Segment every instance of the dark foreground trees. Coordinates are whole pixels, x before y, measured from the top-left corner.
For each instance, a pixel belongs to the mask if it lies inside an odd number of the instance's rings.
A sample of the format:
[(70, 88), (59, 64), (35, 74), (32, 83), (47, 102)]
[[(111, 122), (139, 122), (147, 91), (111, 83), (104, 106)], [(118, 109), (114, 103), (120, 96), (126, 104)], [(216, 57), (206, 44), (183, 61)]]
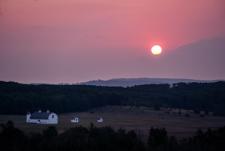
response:
[(70, 129), (60, 134), (58, 134), (55, 127), (50, 127), (43, 131), (41, 134), (37, 133), (28, 134), (26, 135), (21, 131), (13, 126), (12, 122), (8, 122), (7, 124), (2, 124), (0, 131), (0, 144), (1, 148), (5, 151), (145, 151), (145, 147), (143, 142), (139, 139), (134, 131), (128, 131), (122, 130), (114, 131), (112, 128), (108, 127), (97, 128), (92, 125), (90, 128), (81, 127), (81, 126)]
[(96, 128), (92, 125), (88, 128), (83, 127), (79, 126), (79, 127), (72, 128), (60, 134), (59, 135), (55, 127), (50, 127), (45, 130), (41, 133), (26, 134), (20, 130), (14, 127), (13, 122), (9, 122), (1, 125), (0, 132), (0, 144), (1, 150), (8, 151), (221, 151), (225, 150), (225, 127), (215, 130), (210, 130), (203, 132), (200, 130), (192, 137), (181, 140), (178, 141), (175, 137), (168, 137), (166, 129), (150, 128), (147, 144), (138, 137), (134, 131), (126, 131), (122, 129), (116, 131), (109, 127)]

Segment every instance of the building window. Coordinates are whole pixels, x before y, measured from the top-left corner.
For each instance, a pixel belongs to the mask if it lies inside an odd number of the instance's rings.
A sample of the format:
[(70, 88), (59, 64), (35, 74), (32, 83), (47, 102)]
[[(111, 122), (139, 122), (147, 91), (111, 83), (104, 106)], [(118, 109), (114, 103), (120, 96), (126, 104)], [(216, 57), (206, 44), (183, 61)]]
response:
[(52, 115), (52, 118), (54, 118), (54, 115)]

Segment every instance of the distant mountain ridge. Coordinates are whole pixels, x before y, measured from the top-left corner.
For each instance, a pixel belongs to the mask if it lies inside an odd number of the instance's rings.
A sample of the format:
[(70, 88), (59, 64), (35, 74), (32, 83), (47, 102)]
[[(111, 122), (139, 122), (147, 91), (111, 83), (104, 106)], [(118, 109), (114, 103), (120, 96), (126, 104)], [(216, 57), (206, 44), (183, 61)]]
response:
[(190, 83), (194, 82), (201, 83), (215, 82), (217, 80), (212, 81), (206, 80), (202, 80), (184, 79), (179, 79), (161, 78), (117, 78), (119, 79), (101, 80), (95, 80), (79, 83), (81, 85), (87, 85), (104, 86), (122, 87), (129, 87), (137, 85), (155, 84), (171, 84), (184, 82), (185, 83)]

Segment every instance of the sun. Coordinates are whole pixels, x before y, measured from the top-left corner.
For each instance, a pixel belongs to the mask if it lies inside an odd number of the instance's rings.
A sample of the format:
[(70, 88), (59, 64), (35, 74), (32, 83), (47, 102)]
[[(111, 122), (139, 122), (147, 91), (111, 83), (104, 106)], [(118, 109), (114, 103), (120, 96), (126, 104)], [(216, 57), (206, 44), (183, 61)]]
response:
[(162, 49), (160, 45), (153, 45), (151, 49), (152, 54), (155, 55), (160, 55), (162, 53)]

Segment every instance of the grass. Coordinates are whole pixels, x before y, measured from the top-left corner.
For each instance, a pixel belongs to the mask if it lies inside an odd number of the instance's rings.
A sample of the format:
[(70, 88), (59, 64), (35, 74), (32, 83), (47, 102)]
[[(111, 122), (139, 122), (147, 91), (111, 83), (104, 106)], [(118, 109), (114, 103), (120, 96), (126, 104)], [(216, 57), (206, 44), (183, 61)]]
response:
[[(81, 112), (77, 113), (63, 114), (59, 115), (59, 124), (56, 126), (59, 132), (62, 132), (72, 127), (80, 125), (87, 127), (92, 123), (97, 127), (106, 126), (110, 126), (116, 129), (122, 128), (128, 130), (134, 130), (142, 137), (146, 137), (150, 128), (155, 127), (166, 128), (169, 135), (177, 136), (179, 138), (193, 135), (199, 128), (205, 130), (209, 128), (216, 128), (220, 127), (225, 126), (225, 117), (208, 116), (204, 117), (200, 117), (199, 115), (193, 114), (189, 117), (181, 116), (172, 114), (168, 114), (163, 111), (155, 111), (149, 108), (138, 108), (120, 107), (106, 107), (98, 109), (88, 112)], [(50, 125), (43, 125), (27, 124), (25, 121), (25, 116), (17, 115), (0, 115), (0, 123), (5, 123), (9, 120), (14, 122), (15, 126), (27, 132), (40, 132)], [(70, 123), (70, 120), (75, 116), (80, 117), (80, 123), (78, 124)], [(97, 123), (96, 121), (97, 117), (104, 117), (104, 123)]]

